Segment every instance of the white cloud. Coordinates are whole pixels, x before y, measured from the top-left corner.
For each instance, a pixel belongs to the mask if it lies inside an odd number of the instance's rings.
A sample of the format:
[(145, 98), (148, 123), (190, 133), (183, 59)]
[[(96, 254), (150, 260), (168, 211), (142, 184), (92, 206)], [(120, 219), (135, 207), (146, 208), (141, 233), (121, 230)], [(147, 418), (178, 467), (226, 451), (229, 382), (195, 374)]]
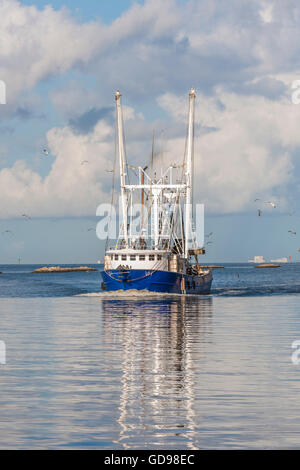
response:
[[(105, 26), (99, 22), (79, 23), (64, 9), (56, 11), (49, 7), (41, 10), (23, 5), (15, 0), (1, 0), (0, 5), (1, 29), (0, 58), (0, 78), (7, 82), (8, 100), (17, 100), (16, 105), (26, 102), (24, 90), (33, 90), (36, 85), (50, 76), (62, 75), (75, 67), (80, 67), (99, 80), (98, 91), (74, 82), (51, 93), (52, 104), (68, 119), (95, 108), (113, 104), (113, 90), (120, 87), (137, 108), (144, 98), (158, 99), (158, 103), (170, 116), (166, 153), (170, 160), (180, 159), (183, 153), (187, 98), (181, 94), (193, 85), (199, 90), (197, 101), (197, 123), (202, 127), (201, 136), (197, 137), (196, 148), (200, 157), (197, 163), (197, 178), (200, 182), (198, 196), (212, 210), (218, 212), (240, 211), (249, 208), (253, 198), (262, 193), (269, 198), (280, 198), (283, 206), (287, 186), (293, 179), (293, 152), (300, 147), (299, 127), (300, 107), (291, 104), (290, 97), (279, 94), (282, 82), (274, 80), (284, 76), (287, 85), (295, 70), (300, 70), (297, 43), (300, 38), (300, 6), (295, 0), (288, 0), (287, 5), (269, 1), (221, 0), (178, 2), (174, 0), (147, 0), (144, 5), (134, 5), (111, 25)], [(34, 215), (83, 215), (94, 213), (96, 205), (107, 196), (108, 177), (104, 170), (111, 165), (114, 154), (114, 126), (103, 118), (88, 134), (79, 134), (70, 126), (50, 129), (47, 138), (54, 160), (48, 175), (43, 177), (22, 160), (0, 171), (0, 199), (1, 217), (18, 216), (25, 206)], [(125, 106), (128, 154), (136, 162), (144, 163), (150, 153), (144, 138), (159, 122), (152, 123)], [(29, 101), (39, 107), (33, 93)], [(83, 166), (79, 163), (88, 159), (90, 164)], [(272, 99), (263, 96), (269, 89)]]
[[(16, 0), (1, 0), (0, 5), (1, 29), (0, 58), (0, 77), (7, 83), (8, 103), (16, 100), (20, 92), (32, 88), (41, 81), (51, 76), (62, 75), (76, 66), (97, 76), (103, 95), (108, 95), (112, 89), (122, 87), (131, 96), (150, 96), (169, 90), (182, 93), (186, 86), (200, 85), (204, 92), (222, 83), (232, 86), (239, 81), (251, 80), (267, 74), (282, 73), (300, 69), (297, 46), (300, 35), (299, 23), (300, 5), (294, 0), (288, 0), (284, 6), (279, 2), (254, 0), (250, 2), (245, 0), (191, 0), (183, 3), (175, 0), (146, 0), (144, 5), (135, 4), (109, 26), (98, 21), (79, 24), (66, 9), (54, 10), (49, 6), (40, 11), (34, 6), (25, 6)], [(65, 99), (71, 99), (71, 89)]]
[[(114, 149), (114, 137), (111, 128), (102, 121), (96, 126), (91, 134), (85, 135), (75, 135), (70, 127), (52, 129), (47, 136), (49, 148), (55, 159), (48, 175), (44, 178), (28, 167), (24, 161), (19, 161), (11, 168), (6, 168), (0, 171), (0, 217), (4, 218), (15, 217), (20, 217), (25, 208), (31, 216), (39, 216), (43, 217), (50, 216), (94, 215), (98, 204), (107, 197), (103, 190), (103, 185), (110, 175), (105, 171), (113, 155)], [(90, 163), (81, 164), (85, 159)]]
[(68, 119), (72, 117), (80, 115), (96, 106), (99, 98), (95, 90), (90, 89), (77, 82), (73, 80), (65, 85), (51, 91), (50, 96), (51, 102), (55, 109), (61, 113), (64, 117)]
[(108, 27), (98, 21), (86, 23), (78, 23), (66, 8), (55, 10), (50, 6), (46, 6), (42, 11), (33, 6), (25, 6), (16, 0), (1, 0), (0, 4), (1, 30), (0, 55), (0, 77), (7, 84), (8, 102), (15, 101), (20, 93), (24, 90), (33, 88), (37, 83), (51, 76), (62, 75), (73, 67), (96, 63), (94, 59), (105, 54), (111, 55), (112, 48), (116, 48), (121, 44), (129, 43), (138, 36), (143, 37), (148, 31), (152, 38), (158, 38), (174, 30), (178, 23), (178, 17), (174, 0), (167, 0), (162, 4), (156, 0), (146, 2), (145, 6), (135, 4), (126, 12)]
[[(297, 123), (300, 119), (300, 108), (283, 99), (279, 103), (260, 97), (247, 96), (242, 98), (234, 94), (226, 93), (219, 89), (214, 98), (208, 98), (199, 94), (197, 98), (196, 119), (197, 124), (205, 127), (204, 133), (196, 135), (195, 153), (196, 187), (196, 200), (205, 203), (208, 210), (220, 213), (241, 211), (253, 208), (253, 199), (258, 196), (268, 199), (278, 199), (283, 211), (286, 204), (286, 187), (293, 179), (292, 149), (300, 144), (300, 136), (297, 130)], [(83, 215), (94, 214), (97, 205), (101, 202), (109, 200), (110, 176), (104, 171), (111, 168), (114, 155), (114, 126), (109, 124), (102, 119), (89, 134), (76, 134), (71, 127), (55, 128), (48, 132), (48, 145), (55, 158), (50, 172), (44, 179), (37, 173), (27, 167), (25, 162), (19, 161), (10, 169), (5, 169), (0, 172), (1, 217), (18, 216), (26, 208), (34, 215), (44, 216), (55, 215)], [(126, 126), (129, 130), (128, 155), (131, 162), (145, 164), (146, 146), (142, 139), (146, 131), (151, 135), (150, 125), (146, 123), (140, 114), (135, 114), (133, 109), (125, 107)], [(166, 94), (159, 98), (159, 104), (171, 114), (170, 126), (186, 128), (187, 96), (182, 97)], [(182, 132), (182, 136), (169, 138), (165, 147), (165, 161), (182, 161), (184, 149), (184, 138)], [(81, 165), (82, 160), (88, 160), (89, 164)], [(207, 133), (207, 128), (215, 129)], [(289, 123), (283, 127), (282, 122)]]
[[(196, 120), (200, 125), (210, 127), (216, 130), (197, 137), (195, 145), (196, 152), (195, 158), (197, 189), (197, 195), (201, 202), (205, 203), (207, 208), (215, 212), (233, 212), (246, 210), (253, 207), (253, 199), (259, 195), (266, 198), (280, 200), (281, 209), (286, 209), (286, 185), (293, 181), (293, 167), (292, 152), (294, 148), (300, 145), (300, 136), (296, 129), (300, 118), (300, 108), (291, 104), (288, 99), (283, 99), (279, 102), (256, 96), (246, 96), (242, 97), (232, 93), (227, 93), (219, 89), (214, 98), (208, 98), (200, 94), (197, 99)], [(159, 101), (161, 105), (176, 118), (183, 122), (186, 118), (186, 98), (178, 97), (168, 94), (161, 97)], [(181, 158), (184, 143), (183, 139), (169, 142), (168, 147), (170, 158)]]
[(101, 32), (103, 28), (99, 23), (80, 24), (74, 21), (66, 9), (56, 11), (49, 6), (40, 11), (34, 6), (23, 6), (16, 0), (2, 0), (0, 4), (1, 30), (0, 55), (0, 75), (7, 85), (8, 102), (15, 101), (20, 91), (32, 88), (40, 81), (52, 75), (62, 74), (78, 63), (87, 63), (98, 48), (101, 41)]

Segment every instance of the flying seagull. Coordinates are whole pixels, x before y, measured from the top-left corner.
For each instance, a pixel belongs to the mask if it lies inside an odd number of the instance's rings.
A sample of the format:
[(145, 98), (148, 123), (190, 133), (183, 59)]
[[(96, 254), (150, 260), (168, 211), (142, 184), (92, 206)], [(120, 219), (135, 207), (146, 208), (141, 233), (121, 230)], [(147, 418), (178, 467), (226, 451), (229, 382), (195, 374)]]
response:
[(290, 235), (296, 235), (296, 232), (295, 232), (291, 230), (290, 230), (287, 232), (292, 234)]
[(213, 234), (213, 232), (211, 232), (207, 235), (206, 236), (207, 238), (211, 237)]
[(44, 147), (43, 152), (47, 157), (49, 155), (49, 151), (45, 148)]
[(30, 216), (26, 214), (22, 214), (22, 218), (23, 217), (27, 220), (31, 220), (31, 217)]
[(2, 234), (9, 233), (13, 234), (11, 233), (13, 233), (12, 230), (6, 230), (2, 232)]
[(257, 198), (253, 201), (255, 202), (261, 200), (260, 198)]
[(274, 208), (276, 208), (276, 206), (273, 202), (269, 201), (265, 201), (265, 204), (268, 204)]

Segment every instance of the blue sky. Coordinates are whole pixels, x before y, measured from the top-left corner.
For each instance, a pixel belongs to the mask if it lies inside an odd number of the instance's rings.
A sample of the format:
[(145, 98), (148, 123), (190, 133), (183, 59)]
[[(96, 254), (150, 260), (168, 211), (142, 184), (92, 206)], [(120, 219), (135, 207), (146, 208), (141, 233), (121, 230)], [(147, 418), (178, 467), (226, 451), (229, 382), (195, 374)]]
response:
[[(0, 107), (0, 263), (15, 263), (20, 255), (23, 263), (91, 263), (103, 257), (104, 245), (89, 228), (97, 223), (95, 215), (98, 204), (109, 201), (111, 180), (108, 171), (112, 166), (114, 155), (114, 92), (118, 87), (123, 94), (128, 159), (133, 163), (143, 163), (149, 160), (153, 128), (157, 136), (157, 149), (164, 149), (165, 161), (181, 161), (184, 147), (188, 90), (193, 86), (197, 89), (195, 158), (196, 174), (196, 200), (205, 204), (205, 232), (214, 232), (213, 244), (209, 246), (204, 261), (245, 261), (257, 254), (270, 258), (288, 256), (300, 261), (298, 236), (292, 236), (288, 231), (300, 231), (299, 179), (300, 173), (299, 155), (300, 143), (299, 126), (300, 106), (292, 103), (292, 83), (300, 78), (300, 62), (297, 45), (300, 34), (300, 6), (296, 0), (288, 0), (284, 5), (272, 0), (197, 0), (93, 1), (30, 1), (2, 0), (1, 7), (0, 79), (7, 84), (7, 104)], [(274, 201), (277, 207), (273, 209), (266, 201)], [(30, 214), (31, 220), (24, 220), (23, 213)], [(80, 165), (83, 160), (89, 160), (89, 166)], [(263, 210), (262, 218), (257, 216), (257, 209)], [(50, 150), (46, 159), (43, 148)]]
[[(93, 21), (97, 19), (106, 23), (110, 23), (128, 9), (134, 2), (133, 0), (113, 0), (112, 2), (108, 1), (90, 0), (86, 1), (76, 0), (69, 0), (61, 1), (57, 0), (49, 1), (40, 0), (36, 1), (28, 0), (23, 0), (20, 2), (24, 5), (34, 5), (40, 9), (42, 9), (47, 5), (51, 5), (54, 9), (59, 10), (62, 6), (66, 7), (71, 11), (75, 18), (82, 22)], [(135, 3), (144, 3), (140, 0)]]

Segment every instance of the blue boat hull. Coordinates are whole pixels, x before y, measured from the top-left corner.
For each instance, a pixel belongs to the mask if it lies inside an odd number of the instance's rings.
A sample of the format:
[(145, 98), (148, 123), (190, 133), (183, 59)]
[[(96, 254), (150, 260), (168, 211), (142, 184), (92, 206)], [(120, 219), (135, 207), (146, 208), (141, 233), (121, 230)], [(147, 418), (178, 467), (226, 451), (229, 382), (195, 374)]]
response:
[(182, 294), (194, 294), (199, 295), (207, 294), (210, 292), (212, 281), (212, 275), (210, 271), (208, 274), (196, 276), (185, 275), (178, 273), (163, 271), (135, 270), (129, 270), (125, 271), (119, 270), (106, 270), (101, 273), (104, 285), (104, 290), (108, 291), (129, 290), (133, 289), (138, 290), (146, 290), (152, 292)]

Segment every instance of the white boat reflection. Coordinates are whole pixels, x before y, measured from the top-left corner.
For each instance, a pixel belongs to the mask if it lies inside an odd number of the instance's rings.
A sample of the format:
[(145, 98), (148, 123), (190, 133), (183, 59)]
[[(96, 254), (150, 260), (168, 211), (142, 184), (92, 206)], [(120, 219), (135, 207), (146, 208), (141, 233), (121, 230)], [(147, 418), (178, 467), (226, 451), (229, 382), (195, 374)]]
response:
[[(161, 442), (170, 441), (170, 448), (177, 445), (183, 448), (198, 449), (194, 438), (197, 424), (195, 417), (196, 388), (200, 386), (201, 362), (205, 361), (206, 344), (211, 341), (212, 323), (212, 298), (188, 298), (183, 296), (170, 299), (126, 300), (103, 300), (105, 336), (107, 342), (114, 345), (118, 357), (123, 356), (121, 368), (122, 376), (118, 422), (120, 426), (119, 438), (115, 444), (124, 449), (155, 448), (162, 448)], [(117, 370), (121, 364), (115, 364)]]

